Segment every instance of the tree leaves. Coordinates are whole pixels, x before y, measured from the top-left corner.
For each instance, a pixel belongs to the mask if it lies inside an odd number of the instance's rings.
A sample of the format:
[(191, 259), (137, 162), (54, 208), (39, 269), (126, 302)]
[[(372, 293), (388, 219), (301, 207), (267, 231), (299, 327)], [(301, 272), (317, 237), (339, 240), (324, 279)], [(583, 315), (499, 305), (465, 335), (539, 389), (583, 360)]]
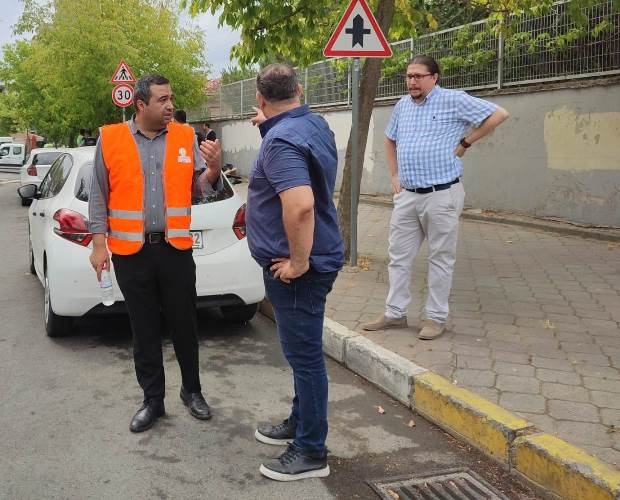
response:
[(201, 31), (179, 27), (179, 15), (155, 0), (54, 0), (48, 9), (41, 10), (32, 0), (26, 0), (23, 15), (16, 25), (16, 32), (33, 34), (31, 41), (21, 41), (4, 48), (4, 58), (0, 66), (0, 79), (7, 83), (7, 94), (0, 99), (12, 99), (19, 127), (33, 129), (53, 140), (63, 142), (81, 128), (93, 130), (103, 124), (120, 120), (120, 111), (111, 101), (111, 87), (109, 80), (120, 59), (125, 59), (138, 77), (149, 72), (161, 73), (171, 80), (177, 105), (184, 107), (197, 104), (201, 99), (206, 70), (203, 56), (204, 44)]

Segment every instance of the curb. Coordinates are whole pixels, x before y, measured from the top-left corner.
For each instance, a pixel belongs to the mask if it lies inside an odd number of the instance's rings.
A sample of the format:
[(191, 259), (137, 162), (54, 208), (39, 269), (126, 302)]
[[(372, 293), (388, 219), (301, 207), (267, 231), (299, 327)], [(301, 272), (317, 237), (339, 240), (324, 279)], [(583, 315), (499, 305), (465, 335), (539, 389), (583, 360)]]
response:
[[(612, 242), (620, 242), (620, 228), (605, 228), (583, 227), (569, 223), (571, 222), (550, 221), (532, 216), (517, 214), (502, 213), (498, 212), (492, 214), (478, 213), (466, 208), (461, 215), (461, 219), (505, 224), (537, 229), (564, 235), (574, 236)], [(365, 195), (360, 195), (360, 203), (378, 206), (393, 207), (392, 201), (386, 197)]]
[(468, 390), (454, 385), (448, 380), (376, 344), (365, 337), (326, 317), (323, 331), (324, 353), (377, 386), (391, 396), (456, 437), (465, 441), (505, 466), (510, 472), (523, 479), (546, 497), (573, 500), (620, 500), (620, 473), (601, 461), (565, 441), (539, 430), (532, 424), (499, 406)]
[(470, 220), (499, 223), (537, 229), (564, 235), (574, 236), (612, 242), (620, 242), (620, 231), (612, 229), (602, 230), (593, 228), (574, 226), (564, 223), (555, 223), (537, 219), (525, 217), (521, 218), (517, 217), (511, 217), (498, 214), (492, 215), (480, 214), (466, 211), (465, 209), (462, 213), (462, 218)]
[(438, 424), (493, 458), (505, 464), (510, 464), (511, 443), (518, 437), (535, 430), (532, 424), (476, 394), (455, 385), (446, 379), (434, 373), (430, 372), (415, 379), (411, 407), (428, 420)]
[(331, 357), (362, 377), (368, 380), (395, 399), (410, 407), (410, 399), (413, 389), (413, 384), (416, 376), (427, 372), (427, 370), (418, 366), (412, 362), (378, 345), (361, 335), (326, 317), (324, 321), (323, 338), (324, 352)]

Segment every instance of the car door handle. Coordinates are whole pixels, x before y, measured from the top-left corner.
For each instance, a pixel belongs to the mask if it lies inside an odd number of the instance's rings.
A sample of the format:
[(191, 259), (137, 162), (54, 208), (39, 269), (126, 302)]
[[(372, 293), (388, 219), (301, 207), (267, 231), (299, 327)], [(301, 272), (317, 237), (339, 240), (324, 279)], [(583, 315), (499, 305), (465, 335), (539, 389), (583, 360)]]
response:
[(36, 212), (32, 212), (32, 215), (35, 216), (38, 214)]
[(45, 217), (45, 213), (43, 212), (39, 212), (39, 216), (44, 217)]

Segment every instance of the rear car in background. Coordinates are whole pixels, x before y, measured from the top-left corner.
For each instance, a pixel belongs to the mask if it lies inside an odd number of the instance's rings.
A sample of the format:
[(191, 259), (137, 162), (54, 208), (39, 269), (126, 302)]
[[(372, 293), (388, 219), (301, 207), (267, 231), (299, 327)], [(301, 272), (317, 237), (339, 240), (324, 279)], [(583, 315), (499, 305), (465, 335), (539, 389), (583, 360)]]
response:
[[(39, 186), (28, 184), (19, 188), (20, 197), (33, 201), (28, 213), (29, 231), (29, 252), (30, 271), (38, 277), (44, 287), (44, 315), (47, 334), (53, 337), (69, 334), (74, 319), (88, 313), (95, 313), (110, 309), (101, 304), (101, 295), (95, 274), (89, 262), (92, 245), (92, 237), (87, 226), (90, 183), (93, 169), (95, 147), (81, 147), (69, 150), (58, 157)], [(224, 177), (224, 188), (216, 194), (193, 198), (191, 231), (194, 242), (193, 256), (196, 263), (196, 285), (199, 307), (219, 307), (225, 319), (237, 322), (248, 322), (257, 311), (258, 303), (265, 297), (261, 269), (250, 256), (245, 233), (245, 205)], [(116, 306), (122, 306), (123, 297), (111, 272), (114, 281)]]
[[(39, 186), (41, 182), (49, 170), (53, 162), (64, 152), (70, 151), (66, 148), (62, 149), (37, 148), (32, 150), (26, 162), (20, 169), (20, 187), (30, 183)], [(31, 202), (22, 198), (21, 199), (22, 206), (26, 206)]]
[(20, 169), (25, 162), (26, 156), (26, 148), (25, 144), (11, 142), (0, 144), (0, 171), (7, 172), (19, 172)]

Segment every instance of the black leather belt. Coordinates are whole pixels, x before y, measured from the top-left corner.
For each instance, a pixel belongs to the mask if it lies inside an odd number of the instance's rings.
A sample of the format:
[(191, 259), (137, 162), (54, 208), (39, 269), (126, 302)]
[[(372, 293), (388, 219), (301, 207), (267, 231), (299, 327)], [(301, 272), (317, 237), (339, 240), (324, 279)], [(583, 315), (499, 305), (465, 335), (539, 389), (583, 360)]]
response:
[(151, 244), (155, 244), (165, 242), (165, 233), (161, 232), (152, 232), (154, 233), (149, 233), (145, 234), (145, 242)]
[(439, 191), (449, 189), (452, 185), (460, 182), (460, 178), (457, 178), (452, 181), (448, 183), (435, 185), (433, 186), (421, 188), (411, 188), (413, 189), (404, 188), (408, 191), (413, 192), (420, 194), (425, 194), (430, 193), (434, 191)]

